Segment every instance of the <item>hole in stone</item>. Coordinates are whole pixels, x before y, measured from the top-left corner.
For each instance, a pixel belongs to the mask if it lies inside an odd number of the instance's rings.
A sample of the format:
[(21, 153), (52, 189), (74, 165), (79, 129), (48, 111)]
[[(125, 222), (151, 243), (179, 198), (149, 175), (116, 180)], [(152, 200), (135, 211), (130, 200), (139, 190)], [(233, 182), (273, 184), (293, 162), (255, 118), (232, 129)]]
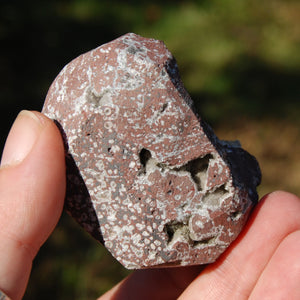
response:
[(90, 87), (89, 86), (85, 92), (85, 98), (87, 102), (97, 107), (111, 103), (111, 91), (108, 89), (103, 90), (99, 95), (95, 90), (94, 90)]
[(227, 190), (225, 188), (225, 184), (222, 185), (216, 189), (215, 190), (213, 193), (216, 195), (222, 196), (227, 193)]
[(226, 194), (227, 192), (226, 188), (225, 190), (225, 186), (223, 183), (223, 185), (219, 187), (212, 192), (205, 195), (204, 196), (202, 200), (202, 203), (204, 203), (208, 205), (217, 206), (220, 204), (220, 198)]
[(198, 191), (203, 190), (205, 182), (207, 175), (207, 170), (209, 165), (209, 161), (212, 157), (212, 154), (208, 154), (203, 157), (198, 158), (193, 160), (189, 162), (185, 165), (175, 170), (180, 171), (185, 171), (190, 172), (191, 176), (197, 187)]
[(108, 148), (107, 149), (108, 153), (111, 153), (111, 147), (110, 147)]
[(151, 152), (148, 150), (144, 148), (140, 151), (139, 156), (141, 165), (145, 168), (147, 163), (151, 157)]
[(234, 221), (238, 220), (239, 218), (242, 214), (242, 212), (240, 211), (236, 211), (230, 214), (230, 216), (231, 220)]
[(167, 166), (165, 164), (161, 163), (156, 163), (156, 166), (161, 170), (159, 171), (164, 172), (167, 168)]
[(197, 247), (199, 245), (205, 245), (212, 244), (214, 241), (216, 237), (215, 236), (211, 236), (213, 237), (206, 238), (202, 240), (198, 241), (194, 241), (193, 239), (192, 243), (192, 247)]
[(165, 224), (164, 229), (164, 233), (165, 231), (168, 237), (168, 243), (170, 243), (175, 235), (181, 235), (181, 233), (183, 233), (187, 227), (187, 225), (181, 222), (171, 222), (173, 223), (169, 223)]
[(164, 229), (167, 234), (168, 238), (168, 242), (170, 242), (172, 239), (174, 235), (174, 233), (175, 231), (173, 226), (171, 225), (166, 224), (165, 227), (165, 229)]
[(93, 104), (97, 106), (101, 105), (100, 104), (100, 101), (102, 97), (103, 96), (96, 95), (96, 93), (89, 88), (86, 92), (86, 98), (88, 102)]
[(138, 174), (138, 176), (140, 176), (144, 174), (146, 174), (146, 166), (148, 162), (151, 158), (152, 156), (150, 151), (144, 148), (140, 151), (139, 155), (140, 163), (143, 166), (139, 169)]
[(192, 177), (196, 184), (198, 188), (198, 190), (202, 190), (203, 188), (202, 184), (204, 184), (205, 177), (207, 176), (207, 171), (209, 163), (209, 161), (212, 157), (213, 156), (209, 154), (201, 158), (199, 158), (191, 162), (191, 167), (190, 172)]
[(168, 190), (167, 193), (168, 195), (172, 194), (172, 190)]
[(160, 113), (163, 113), (166, 109), (168, 107), (168, 103), (164, 103), (160, 111)]

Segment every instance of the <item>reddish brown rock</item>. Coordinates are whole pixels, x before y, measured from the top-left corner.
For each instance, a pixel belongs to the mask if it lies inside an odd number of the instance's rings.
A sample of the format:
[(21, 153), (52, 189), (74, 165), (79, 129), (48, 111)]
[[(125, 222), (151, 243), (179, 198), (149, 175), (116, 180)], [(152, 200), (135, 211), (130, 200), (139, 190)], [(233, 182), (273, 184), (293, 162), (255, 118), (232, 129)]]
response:
[(140, 268), (160, 266), (204, 264), (214, 262), (218, 257), (238, 235), (245, 223), (251, 209), (257, 200), (256, 186), (260, 183), (260, 171), (256, 160), (236, 143), (220, 141), (211, 130), (193, 111), (191, 99), (181, 82), (175, 60), (162, 42), (152, 39), (146, 39), (134, 34), (128, 34), (76, 58), (63, 69), (50, 88), (43, 110), (46, 115), (56, 120), (64, 136), (68, 152), (66, 156), (68, 187), (66, 201), (66, 209), (86, 230), (103, 243), (116, 259), (128, 268)]

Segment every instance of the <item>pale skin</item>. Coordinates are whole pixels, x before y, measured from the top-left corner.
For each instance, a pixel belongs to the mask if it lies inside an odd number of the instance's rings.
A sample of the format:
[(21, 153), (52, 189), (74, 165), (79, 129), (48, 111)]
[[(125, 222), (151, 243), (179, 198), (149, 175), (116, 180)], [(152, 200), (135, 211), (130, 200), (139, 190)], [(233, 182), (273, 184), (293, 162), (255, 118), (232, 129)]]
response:
[[(244, 230), (237, 239), (216, 263), (204, 267), (198, 266), (192, 267), (145, 270), (136, 271), (100, 298), (101, 300), (138, 299), (178, 299), (182, 300), (213, 299), (300, 299), (300, 199), (294, 195), (280, 190), (265, 196), (254, 210)], [(39, 249), (54, 229), (62, 212), (65, 190), (65, 175), (64, 150), (60, 133), (53, 122), (38, 112), (22, 112), (16, 120), (10, 132), (3, 153), (0, 171), (0, 207), (1, 211), (0, 222), (0, 289), (14, 300), (21, 299), (27, 286), (33, 260)]]

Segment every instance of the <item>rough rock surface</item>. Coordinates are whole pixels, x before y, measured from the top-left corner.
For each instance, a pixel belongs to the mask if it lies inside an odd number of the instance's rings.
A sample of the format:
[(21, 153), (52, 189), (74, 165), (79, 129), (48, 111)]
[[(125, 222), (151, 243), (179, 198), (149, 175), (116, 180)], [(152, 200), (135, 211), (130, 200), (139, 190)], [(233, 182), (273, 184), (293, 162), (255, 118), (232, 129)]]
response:
[(86, 230), (105, 245), (115, 258), (128, 268), (201, 264), (214, 262), (237, 236), (245, 223), (251, 209), (257, 200), (256, 186), (260, 183), (260, 171), (256, 159), (240, 148), (239, 142), (232, 143), (218, 140), (211, 129), (193, 111), (192, 102), (180, 79), (175, 59), (161, 41), (146, 38), (130, 33), (76, 58), (63, 69), (50, 88), (43, 110), (46, 115), (55, 119), (63, 134), (66, 144), (67, 177), (68, 183), (66, 201), (66, 209)]

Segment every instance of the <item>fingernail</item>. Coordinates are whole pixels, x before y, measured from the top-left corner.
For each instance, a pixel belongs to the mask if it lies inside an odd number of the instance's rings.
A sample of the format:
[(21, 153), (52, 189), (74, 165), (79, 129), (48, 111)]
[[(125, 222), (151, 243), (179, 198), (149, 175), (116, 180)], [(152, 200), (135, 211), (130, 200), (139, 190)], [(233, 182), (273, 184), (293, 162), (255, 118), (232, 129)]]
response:
[(38, 138), (41, 131), (43, 127), (43, 121), (33, 112), (24, 110), (19, 113), (10, 131), (6, 141), (1, 160), (1, 167), (9, 165), (14, 165), (19, 163), (23, 161), (29, 153)]

